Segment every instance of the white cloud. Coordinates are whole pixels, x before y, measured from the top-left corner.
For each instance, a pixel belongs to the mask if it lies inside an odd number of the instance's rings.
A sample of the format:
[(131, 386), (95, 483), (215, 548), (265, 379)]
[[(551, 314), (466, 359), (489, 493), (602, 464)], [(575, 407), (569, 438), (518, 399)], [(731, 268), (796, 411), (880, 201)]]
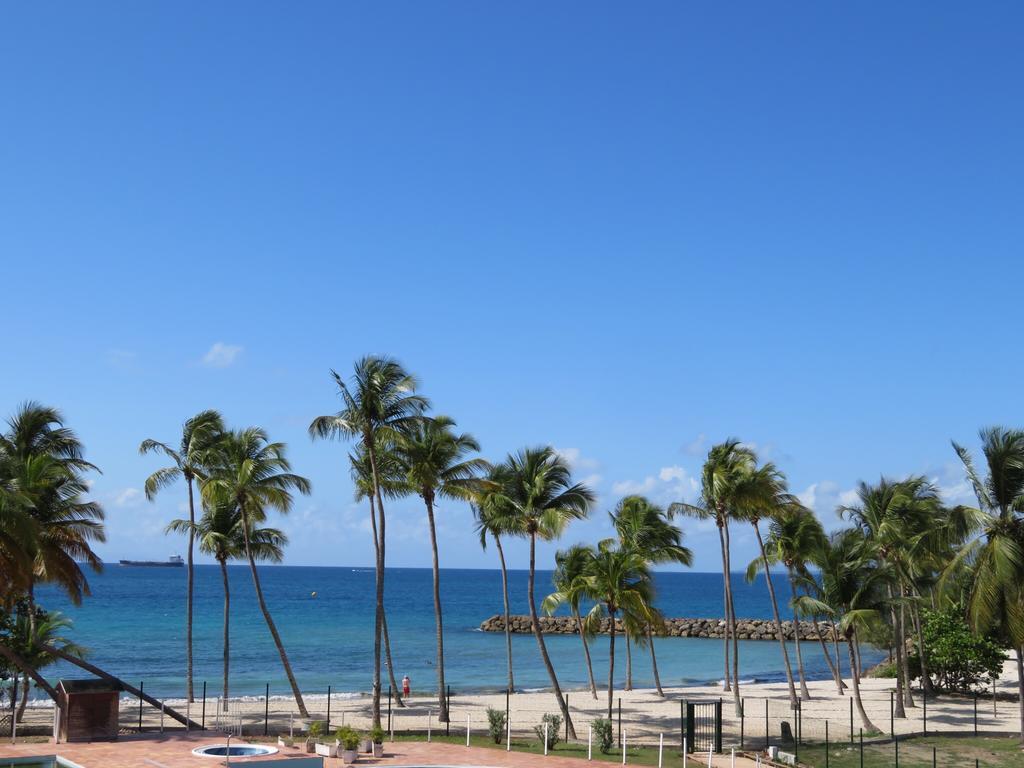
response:
[(595, 459), (583, 456), (579, 448), (556, 448), (554, 450), (558, 455), (562, 457), (573, 471), (583, 471), (587, 470), (592, 471), (600, 468), (600, 462)]
[(133, 507), (138, 505), (142, 502), (143, 494), (139, 489), (129, 487), (117, 492), (114, 497), (114, 505), (118, 507)]
[(624, 496), (637, 494), (649, 496), (655, 503), (665, 505), (678, 501), (694, 501), (698, 495), (699, 485), (696, 479), (688, 473), (686, 469), (677, 465), (661, 467), (655, 475), (650, 475), (639, 481), (627, 480), (614, 483), (612, 487), (613, 493), (618, 496)]
[(844, 506), (851, 506), (859, 502), (859, 496), (856, 489), (850, 489), (840, 493), (838, 497), (839, 503)]
[(683, 452), (687, 454), (687, 455), (696, 456), (703, 454), (708, 439), (704, 433), (699, 433), (695, 439), (683, 446)]
[(223, 368), (232, 365), (243, 351), (243, 346), (225, 344), (219, 341), (214, 343), (202, 358), (202, 364), (208, 367)]

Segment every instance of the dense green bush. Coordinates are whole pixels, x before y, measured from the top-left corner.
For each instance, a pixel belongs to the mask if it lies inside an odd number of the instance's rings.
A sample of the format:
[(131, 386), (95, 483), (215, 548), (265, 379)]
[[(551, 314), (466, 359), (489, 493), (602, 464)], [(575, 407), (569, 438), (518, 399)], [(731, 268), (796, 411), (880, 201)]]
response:
[(600, 751), (604, 754), (609, 754), (614, 743), (612, 722), (609, 719), (599, 718), (592, 721), (593, 734), (597, 738)]
[(505, 711), (488, 707), (486, 712), (488, 723), (488, 732), (490, 736), (495, 744), (500, 744), (506, 735), (506, 716)]
[[(1006, 656), (999, 644), (991, 639), (973, 633), (964, 618), (964, 611), (960, 606), (955, 606), (939, 611), (925, 611), (923, 617), (923, 638), (929, 675), (938, 688), (946, 690), (968, 692), (975, 687), (985, 685), (1000, 674)], [(909, 659), (912, 675), (920, 677), (920, 659), (916, 649)]]
[(561, 715), (549, 714), (544, 714), (539, 725), (534, 727), (535, 733), (543, 745), (545, 737), (545, 723), (547, 726), (547, 747), (550, 751), (560, 740), (560, 731), (562, 720)]

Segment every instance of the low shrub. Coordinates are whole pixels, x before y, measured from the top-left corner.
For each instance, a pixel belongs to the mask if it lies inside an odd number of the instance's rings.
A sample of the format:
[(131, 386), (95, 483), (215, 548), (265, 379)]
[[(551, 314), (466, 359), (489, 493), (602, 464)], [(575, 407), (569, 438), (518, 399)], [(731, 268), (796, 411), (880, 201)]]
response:
[(608, 754), (611, 750), (614, 743), (612, 722), (609, 719), (599, 718), (592, 721), (592, 728), (594, 736), (597, 738), (599, 749), (602, 754)]
[(560, 740), (560, 730), (562, 722), (562, 716), (548, 713), (543, 715), (540, 724), (534, 727), (535, 733), (543, 745), (545, 737), (545, 729), (547, 732), (547, 748), (552, 750)]
[(309, 724), (308, 731), (309, 738), (317, 739), (323, 735), (325, 729), (325, 725), (324, 721), (318, 720), (314, 720)]
[(338, 728), (335, 733), (335, 737), (345, 750), (349, 751), (353, 751), (358, 749), (360, 741), (360, 734), (350, 726), (345, 725)]
[(506, 735), (507, 722), (505, 711), (488, 707), (486, 712), (488, 723), (488, 734), (495, 744), (500, 744)]

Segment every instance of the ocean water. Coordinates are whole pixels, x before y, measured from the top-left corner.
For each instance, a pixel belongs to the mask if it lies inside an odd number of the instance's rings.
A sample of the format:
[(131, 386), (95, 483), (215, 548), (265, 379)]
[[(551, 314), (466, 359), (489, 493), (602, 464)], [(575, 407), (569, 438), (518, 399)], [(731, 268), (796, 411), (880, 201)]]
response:
[[(73, 640), (89, 649), (89, 660), (163, 698), (179, 697), (184, 690), (185, 568), (139, 568), (108, 565), (101, 574), (89, 575), (93, 595), (76, 608), (51, 587), (37, 590), (40, 603), (63, 612), (74, 620)], [(265, 595), (303, 692), (366, 692), (371, 686), (374, 603), (374, 570), (336, 567), (266, 566), (260, 570)], [(504, 634), (480, 632), (480, 622), (502, 610), (500, 571), (447, 569), (441, 571), (447, 679), (455, 693), (505, 689), (506, 677)], [(435, 632), (430, 569), (395, 569), (386, 571), (386, 602), (396, 677), (410, 676), (414, 689), (434, 689)], [(269, 682), (272, 695), (288, 693), (279, 659), (259, 609), (247, 565), (229, 566), (231, 589), (231, 683), (233, 695), (262, 695)], [(208, 680), (213, 696), (221, 674), (222, 585), (218, 566), (196, 566), (194, 622), (194, 662), (196, 681)], [(656, 638), (656, 651), (663, 685), (700, 685), (720, 678), (723, 670), (722, 640), (690, 638)], [(667, 617), (722, 617), (722, 574), (661, 572), (657, 573), (658, 605)], [(784, 678), (781, 652), (777, 642), (741, 641), (741, 679), (770, 681)], [(545, 636), (561, 684), (569, 689), (586, 687), (586, 672), (578, 636)], [(512, 636), (517, 689), (542, 689), (549, 684), (533, 635)], [(763, 576), (751, 585), (738, 573), (731, 578), (738, 618), (771, 618), (771, 610)], [(510, 570), (511, 612), (527, 614), (527, 572)], [(817, 643), (803, 643), (805, 666), (812, 680), (830, 677)], [(634, 686), (654, 685), (647, 651), (634, 648)], [(591, 646), (598, 681), (607, 677), (607, 637), (599, 636)], [(61, 664), (47, 669), (48, 677), (82, 676), (81, 670)], [(550, 572), (537, 572), (538, 601), (550, 591)], [(624, 674), (625, 653), (619, 636), (616, 646), (617, 678)], [(779, 599), (790, 592), (784, 576), (773, 577)], [(865, 648), (866, 663), (882, 658), (880, 653)]]

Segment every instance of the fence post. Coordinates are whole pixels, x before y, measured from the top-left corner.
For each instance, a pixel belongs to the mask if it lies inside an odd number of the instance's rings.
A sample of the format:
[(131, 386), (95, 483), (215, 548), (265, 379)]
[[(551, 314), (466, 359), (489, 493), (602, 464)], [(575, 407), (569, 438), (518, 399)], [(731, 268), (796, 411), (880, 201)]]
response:
[(621, 749), (622, 746), (622, 728), (621, 717), (622, 719), (621, 710), (621, 696), (618, 699), (618, 717), (617, 738), (618, 744)]
[(927, 691), (922, 689), (923, 722), (923, 734), (926, 738), (927, 734)]
[(937, 768), (937, 760), (936, 747), (933, 746), (932, 753), (933, 751), (932, 760), (932, 766), (933, 768)]
[(973, 716), (974, 736), (978, 736), (978, 719), (977, 715), (978, 701), (978, 695), (977, 691), (974, 692), (973, 707)]
[(450, 694), (451, 694), (450, 687), (448, 684), (446, 694), (446, 710), (449, 714), (448, 718), (446, 720), (445, 726), (446, 736), (450, 736), (450, 726), (451, 718), (450, 714), (451, 711)]
[(624, 765), (626, 764), (627, 747), (627, 735), (624, 731), (622, 735), (621, 754), (621, 764)]
[(429, 743), (431, 742), (432, 710), (428, 710), (427, 733), (427, 742)]
[(744, 747), (745, 713), (745, 698), (742, 698), (740, 702), (740, 749), (743, 751)]
[[(267, 683), (265, 690), (265, 711), (264, 736), (268, 736), (269, 720), (269, 683)], [(328, 719), (327, 730), (329, 734), (329, 721)]]
[(890, 690), (890, 728), (891, 736), (895, 737), (894, 726), (894, 692)]
[(392, 688), (389, 683), (388, 694), (388, 708), (387, 721), (389, 733), (392, 729)]
[(765, 699), (765, 749), (767, 750), (770, 745), (769, 713), (769, 700), (767, 696)]
[(466, 722), (466, 746), (469, 747), (470, 745), (470, 714), (467, 713)]
[(511, 722), (509, 717), (506, 721), (506, 751), (510, 753), (511, 747)]
[(859, 743), (860, 763), (859, 761), (860, 768), (863, 768), (864, 761), (863, 760), (863, 730), (862, 726), (859, 730)]
[(329, 734), (331, 730), (330, 725), (331, 696), (331, 685), (328, 685), (327, 690), (327, 698), (326, 721), (326, 730)]
[(161, 702), (160, 715), (160, 733), (162, 734), (164, 731), (164, 727), (165, 707), (163, 702)]
[(508, 722), (510, 715), (510, 688), (506, 687), (506, 707), (505, 711), (506, 717), (506, 721)]
[(206, 689), (207, 685), (205, 679), (203, 682), (203, 696), (202, 705), (201, 726), (202, 730), (205, 730), (205, 721), (206, 699)]
[[(569, 736), (569, 719), (567, 715), (565, 726), (565, 732), (564, 741), (568, 744)], [(569, 697), (568, 693), (564, 694), (566, 711), (568, 716), (569, 708)]]
[(144, 681), (140, 681), (140, 688), (138, 720), (138, 729), (141, 733), (142, 729), (143, 709), (143, 700), (141, 695), (144, 691)]
[(592, 725), (588, 725), (588, 748), (587, 757), (588, 761), (592, 761)]
[(825, 722), (825, 768), (829, 768), (829, 724), (827, 719)]
[(894, 745), (895, 761), (895, 768), (899, 768), (899, 753), (898, 740), (894, 735), (893, 741)]
[[(549, 724), (546, 720), (544, 723), (544, 738), (543, 753), (546, 757), (548, 753), (549, 729)], [(468, 724), (467, 729), (468, 731)], [(468, 736), (467, 741), (468, 743)]]
[(664, 734), (659, 732), (658, 764), (658, 768), (663, 768), (663, 760)]
[(682, 752), (683, 758), (683, 768), (687, 768), (687, 742), (684, 736), (683, 743), (683, 748)]
[(680, 742), (683, 754), (684, 754), (684, 764), (685, 762), (686, 745), (685, 732), (686, 721), (685, 714), (685, 700), (680, 700)]
[(854, 741), (854, 713), (853, 715), (854, 705), (853, 696), (851, 695), (849, 699), (849, 712), (850, 734), (850, 743), (852, 744)]

